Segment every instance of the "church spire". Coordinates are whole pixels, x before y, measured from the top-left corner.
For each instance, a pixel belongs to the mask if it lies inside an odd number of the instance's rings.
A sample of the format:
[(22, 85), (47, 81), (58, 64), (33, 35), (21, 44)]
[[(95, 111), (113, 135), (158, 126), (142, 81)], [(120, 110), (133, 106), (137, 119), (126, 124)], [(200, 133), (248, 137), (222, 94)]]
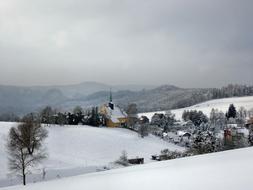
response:
[(114, 105), (112, 101), (112, 92), (110, 88), (110, 93), (109, 104), (108, 104), (111, 109), (114, 110)]
[(109, 101), (112, 102), (112, 92), (110, 88), (110, 97)]

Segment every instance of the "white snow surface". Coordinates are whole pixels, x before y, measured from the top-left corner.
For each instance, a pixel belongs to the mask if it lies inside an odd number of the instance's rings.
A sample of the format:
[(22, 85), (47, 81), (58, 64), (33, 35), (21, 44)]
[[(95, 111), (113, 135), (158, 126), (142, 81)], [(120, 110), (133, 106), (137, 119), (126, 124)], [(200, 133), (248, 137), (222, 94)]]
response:
[(222, 190), (226, 189), (233, 190), (252, 190), (252, 184), (253, 176), (251, 175), (253, 168), (252, 160), (253, 156), (253, 148), (245, 148), (241, 149), (209, 154), (168, 161), (166, 161), (138, 166), (134, 166), (126, 168), (97, 173), (83, 175), (35, 184), (30, 184), (25, 187), (20, 186), (5, 188), (2, 190), (81, 190), (85, 189), (92, 190), (154, 190), (162, 190), (166, 189), (175, 190)]
[[(41, 181), (40, 177), (42, 172), (42, 168), (46, 168), (48, 178), (50, 179), (68, 176), (81, 174), (96, 171), (96, 167), (108, 166), (109, 163), (113, 162), (119, 158), (124, 149), (127, 153), (129, 158), (144, 157), (146, 162), (150, 162), (151, 155), (160, 153), (160, 151), (167, 148), (171, 150), (185, 150), (178, 146), (171, 144), (151, 135), (144, 138), (140, 138), (137, 133), (126, 129), (118, 128), (101, 128), (86, 126), (52, 126), (47, 127), (49, 135), (45, 142), (48, 154), (48, 158), (34, 171), (38, 176), (33, 177), (28, 181)], [(12, 181), (7, 181), (7, 174), (9, 173), (7, 165), (7, 154), (5, 149), (6, 139), (9, 129), (13, 126), (18, 125), (15, 123), (10, 123), (0, 122), (0, 187), (20, 183), (12, 179)]]
[[(196, 110), (201, 111), (209, 117), (211, 112), (212, 108), (217, 109), (226, 113), (228, 109), (230, 104), (234, 104), (238, 111), (240, 107), (243, 107), (249, 110), (253, 108), (253, 96), (249, 96), (247, 97), (240, 97), (228, 98), (212, 100), (208, 101), (188, 107), (180, 109), (171, 110), (172, 113), (175, 114), (177, 120), (181, 120), (182, 119), (182, 115), (184, 110)], [(156, 112), (152, 112), (142, 113), (138, 114), (140, 118), (140, 116), (147, 116), (151, 121), (152, 116), (156, 113), (165, 113), (165, 111), (158, 111)]]

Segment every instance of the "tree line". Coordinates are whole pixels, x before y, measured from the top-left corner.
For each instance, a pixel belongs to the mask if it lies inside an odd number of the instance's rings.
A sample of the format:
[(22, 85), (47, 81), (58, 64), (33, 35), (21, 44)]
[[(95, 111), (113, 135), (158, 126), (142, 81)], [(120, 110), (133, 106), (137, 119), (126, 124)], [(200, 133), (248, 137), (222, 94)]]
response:
[(23, 117), (31, 116), (34, 117), (42, 123), (48, 125), (52, 124), (61, 125), (79, 125), (79, 124), (83, 125), (98, 126), (103, 125), (105, 121), (104, 116), (101, 115), (98, 110), (98, 107), (93, 107), (89, 109), (85, 110), (80, 107), (81, 106), (77, 106), (72, 110), (74, 111), (62, 112), (58, 111), (49, 106), (47, 106), (39, 112), (34, 113), (30, 113)]

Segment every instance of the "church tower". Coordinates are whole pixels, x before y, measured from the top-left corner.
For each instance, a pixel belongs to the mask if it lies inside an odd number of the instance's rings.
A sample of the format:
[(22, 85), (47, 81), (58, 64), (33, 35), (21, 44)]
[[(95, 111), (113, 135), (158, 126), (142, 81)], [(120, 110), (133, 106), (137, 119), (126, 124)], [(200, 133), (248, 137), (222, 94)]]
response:
[(114, 105), (112, 101), (112, 92), (110, 88), (110, 90), (109, 103), (110, 104), (108, 104), (111, 109), (114, 110)]

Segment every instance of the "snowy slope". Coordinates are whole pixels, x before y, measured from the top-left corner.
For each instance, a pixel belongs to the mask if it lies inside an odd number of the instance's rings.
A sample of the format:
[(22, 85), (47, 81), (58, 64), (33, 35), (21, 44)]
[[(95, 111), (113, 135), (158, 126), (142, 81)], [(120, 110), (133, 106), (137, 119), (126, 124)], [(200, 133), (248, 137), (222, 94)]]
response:
[[(52, 179), (58, 175), (62, 177), (64, 176), (68, 176), (95, 171), (94, 166), (105, 166), (119, 158), (123, 150), (126, 150), (130, 158), (140, 157), (144, 157), (146, 162), (150, 162), (151, 155), (159, 153), (163, 149), (168, 148), (172, 150), (178, 149), (183, 150), (183, 149), (175, 145), (166, 142), (154, 136), (150, 136), (143, 139), (139, 137), (136, 133), (126, 129), (108, 128), (98, 128), (86, 126), (67, 126), (63, 127), (54, 126), (48, 127), (49, 135), (46, 141), (46, 145), (49, 156), (47, 160), (40, 166), (40, 169), (36, 170), (39, 176), (34, 177), (28, 181), (36, 181), (41, 180), (41, 168), (46, 168), (47, 172), (47, 178)], [(0, 163), (1, 167), (0, 172), (0, 187), (10, 185), (9, 181), (4, 180), (8, 172), (7, 163), (7, 155), (5, 151), (5, 140), (11, 126), (17, 125), (14, 123), (0, 123)], [(15, 180), (12, 179), (11, 184), (16, 184)]]
[(63, 179), (40, 183), (31, 184), (26, 187), (17, 186), (15, 187), (3, 188), (3, 190), (54, 190), (81, 190), (85, 189), (92, 190), (140, 190), (162, 190), (166, 189), (175, 190), (222, 190), (226, 189), (231, 190), (252, 190), (252, 184), (253, 176), (251, 175), (253, 168), (252, 160), (253, 156), (253, 148), (245, 148), (236, 150), (210, 154), (167, 161), (139, 166), (135, 166), (126, 168), (97, 173), (77, 176)]
[[(227, 111), (230, 104), (234, 104), (237, 109), (238, 109), (243, 106), (244, 107), (248, 110), (253, 108), (253, 96), (250, 96), (248, 97), (228, 98), (212, 100), (189, 107), (180, 109), (171, 110), (171, 112), (175, 114), (177, 120), (181, 120), (183, 111), (186, 110), (197, 110), (202, 111), (208, 116), (209, 116), (212, 109), (212, 108), (221, 110), (222, 111), (225, 113)], [(154, 112), (142, 113), (138, 115), (140, 116), (144, 115), (147, 116), (150, 120), (154, 114), (157, 113), (165, 113), (165, 111), (157, 111), (159, 112)]]

